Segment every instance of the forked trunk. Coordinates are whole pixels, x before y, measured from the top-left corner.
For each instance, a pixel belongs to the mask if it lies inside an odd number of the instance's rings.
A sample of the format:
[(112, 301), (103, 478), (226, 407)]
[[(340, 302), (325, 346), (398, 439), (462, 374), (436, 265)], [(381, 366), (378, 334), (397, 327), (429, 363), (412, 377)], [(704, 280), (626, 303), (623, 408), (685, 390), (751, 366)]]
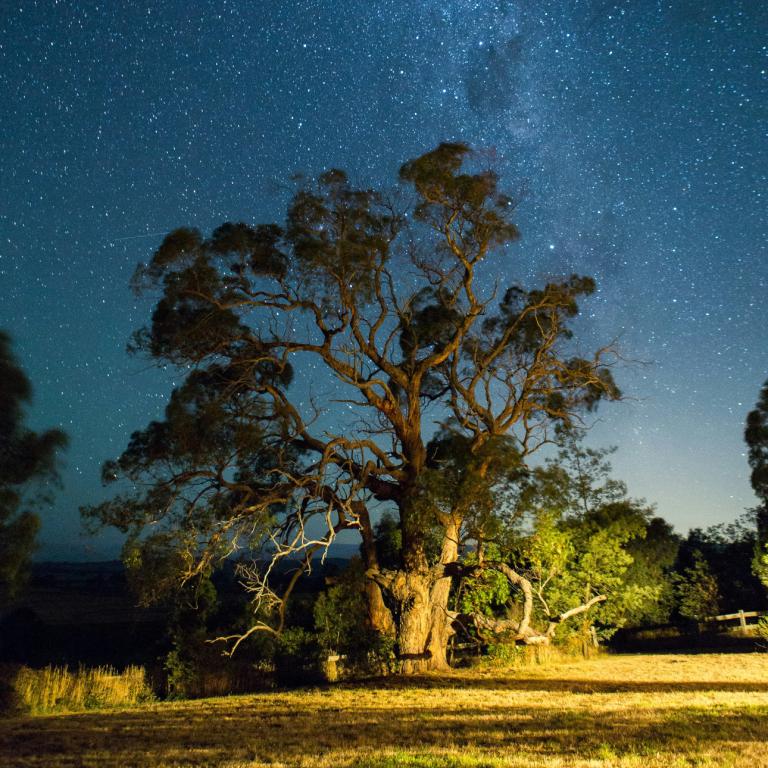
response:
[(429, 647), (431, 638), (432, 618), (432, 607), (430, 597), (431, 578), (429, 573), (409, 573), (403, 572), (398, 575), (396, 594), (400, 608), (400, 618), (397, 634), (401, 672), (405, 674), (412, 674), (430, 669), (432, 660)]
[[(444, 670), (448, 668), (447, 651), (448, 639), (453, 633), (448, 613), (448, 602), (451, 585), (451, 577), (436, 577), (433, 571), (400, 574), (396, 591), (400, 607), (400, 619), (397, 636), (400, 653), (402, 674), (412, 674), (425, 671)], [(458, 532), (454, 525), (448, 525), (441, 553), (440, 564), (455, 562), (458, 552)]]

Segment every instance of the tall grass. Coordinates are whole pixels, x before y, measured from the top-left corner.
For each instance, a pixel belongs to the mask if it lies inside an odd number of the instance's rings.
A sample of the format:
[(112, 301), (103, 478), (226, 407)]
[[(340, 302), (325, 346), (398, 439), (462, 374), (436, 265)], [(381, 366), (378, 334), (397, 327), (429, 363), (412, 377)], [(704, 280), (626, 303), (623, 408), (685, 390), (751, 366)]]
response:
[(153, 699), (153, 694), (147, 680), (143, 667), (129, 666), (121, 673), (110, 667), (101, 667), (89, 669), (81, 667), (75, 672), (66, 667), (49, 666), (38, 670), (21, 667), (10, 682), (17, 695), (18, 704), (21, 710), (37, 714), (60, 711), (72, 711), (88, 709), (130, 706)]
[[(489, 646), (487, 654), (483, 656), (465, 658), (463, 665), (478, 670), (508, 670), (543, 667), (571, 663), (586, 658), (580, 639), (561, 645), (532, 645), (520, 646), (509, 643), (503, 643)], [(590, 648), (589, 657), (597, 657), (603, 654), (603, 648)]]

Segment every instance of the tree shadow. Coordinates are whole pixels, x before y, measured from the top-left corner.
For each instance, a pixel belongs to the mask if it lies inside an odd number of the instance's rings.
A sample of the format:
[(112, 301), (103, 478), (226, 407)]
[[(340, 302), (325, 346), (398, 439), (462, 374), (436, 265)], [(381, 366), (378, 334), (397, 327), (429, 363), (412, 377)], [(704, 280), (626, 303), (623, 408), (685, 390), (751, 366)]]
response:
[(578, 693), (640, 693), (661, 692), (665, 693), (684, 692), (724, 691), (741, 692), (768, 692), (768, 682), (740, 681), (640, 681), (614, 680), (586, 680), (581, 678), (537, 679), (512, 678), (504, 675), (467, 679), (449, 675), (424, 675), (426, 676), (405, 678), (395, 677), (383, 678), (375, 682), (377, 687), (388, 690), (431, 689), (468, 689)]

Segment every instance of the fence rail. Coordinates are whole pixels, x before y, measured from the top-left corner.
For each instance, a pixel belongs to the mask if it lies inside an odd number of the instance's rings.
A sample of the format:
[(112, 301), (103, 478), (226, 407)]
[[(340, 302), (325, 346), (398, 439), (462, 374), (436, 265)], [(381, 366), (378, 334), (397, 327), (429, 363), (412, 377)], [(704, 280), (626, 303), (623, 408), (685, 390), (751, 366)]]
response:
[(747, 611), (739, 610), (738, 612), (710, 617), (705, 621), (721, 621), (738, 620), (742, 628), (746, 629), (747, 625), (747, 619), (752, 618), (758, 618), (762, 616), (768, 615), (763, 612), (753, 611)]

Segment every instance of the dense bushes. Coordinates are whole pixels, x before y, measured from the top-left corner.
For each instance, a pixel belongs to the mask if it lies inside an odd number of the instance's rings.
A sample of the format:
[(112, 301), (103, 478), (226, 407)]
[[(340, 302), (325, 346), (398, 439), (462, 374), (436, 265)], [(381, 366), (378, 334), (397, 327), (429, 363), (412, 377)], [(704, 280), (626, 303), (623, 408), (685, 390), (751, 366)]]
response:
[[(351, 675), (376, 675), (393, 671), (395, 664), (394, 640), (370, 629), (364, 592), (365, 578), (361, 561), (354, 558), (345, 571), (316, 600), (313, 611), (315, 628), (317, 635), (316, 641), (324, 656), (341, 656), (343, 674)], [(338, 670), (331, 673), (332, 678)]]

